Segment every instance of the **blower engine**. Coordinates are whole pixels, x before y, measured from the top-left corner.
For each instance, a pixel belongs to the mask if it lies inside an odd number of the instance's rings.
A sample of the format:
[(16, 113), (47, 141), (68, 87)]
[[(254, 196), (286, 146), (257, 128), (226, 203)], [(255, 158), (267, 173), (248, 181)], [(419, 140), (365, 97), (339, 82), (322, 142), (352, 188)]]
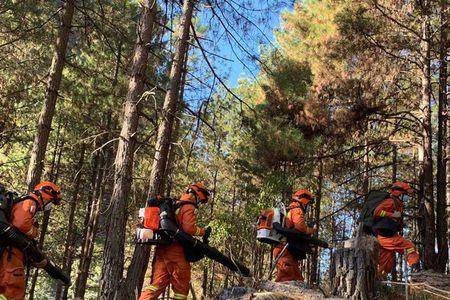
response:
[(327, 248), (329, 247), (327, 242), (299, 231), (293, 228), (285, 228), (285, 224), (286, 208), (281, 202), (278, 207), (265, 210), (262, 211), (257, 220), (257, 240), (264, 243), (272, 244), (272, 245), (280, 243), (284, 240), (287, 244), (287, 248), (293, 256), (300, 260), (306, 258), (306, 253), (311, 253), (312, 251), (311, 246), (319, 246), (323, 248)]
[(136, 230), (136, 243), (141, 244), (158, 245), (165, 244), (169, 244), (173, 240), (161, 227), (161, 219), (167, 217), (167, 211), (174, 200), (163, 198), (157, 197), (159, 198), (152, 198), (147, 200), (146, 207), (139, 209), (139, 219), (140, 221)]
[(279, 207), (263, 210), (258, 217), (257, 222), (257, 240), (264, 243), (272, 244), (276, 244), (281, 242), (283, 235), (279, 234), (275, 229), (273, 225), (275, 223), (281, 224), (282, 227), (284, 227), (285, 223), (286, 210), (284, 204), (279, 204)]

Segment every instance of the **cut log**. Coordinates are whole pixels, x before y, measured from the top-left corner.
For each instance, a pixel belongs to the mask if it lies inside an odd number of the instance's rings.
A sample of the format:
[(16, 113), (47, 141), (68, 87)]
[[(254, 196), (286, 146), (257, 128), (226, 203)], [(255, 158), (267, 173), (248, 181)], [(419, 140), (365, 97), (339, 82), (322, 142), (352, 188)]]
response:
[(335, 250), (332, 254), (330, 270), (330, 276), (332, 287), (332, 294), (338, 296), (354, 299), (373, 299), (375, 296), (375, 281), (379, 255), (379, 245), (376, 239), (371, 236), (362, 236), (346, 241), (343, 248)]

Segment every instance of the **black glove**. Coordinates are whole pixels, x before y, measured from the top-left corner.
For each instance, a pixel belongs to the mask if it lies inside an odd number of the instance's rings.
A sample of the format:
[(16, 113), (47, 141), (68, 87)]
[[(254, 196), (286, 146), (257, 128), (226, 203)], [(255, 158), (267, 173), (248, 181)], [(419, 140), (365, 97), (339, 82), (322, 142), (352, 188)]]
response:
[(209, 242), (209, 238), (212, 230), (210, 226), (208, 226), (205, 230), (205, 234), (203, 236), (203, 243), (208, 244)]

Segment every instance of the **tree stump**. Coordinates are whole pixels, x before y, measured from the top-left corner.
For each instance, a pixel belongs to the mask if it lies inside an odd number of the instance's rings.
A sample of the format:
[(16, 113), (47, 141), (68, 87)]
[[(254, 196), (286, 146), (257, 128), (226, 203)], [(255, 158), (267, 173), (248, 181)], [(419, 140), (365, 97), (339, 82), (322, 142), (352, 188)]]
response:
[(346, 241), (343, 248), (335, 250), (331, 257), (330, 276), (332, 287), (332, 294), (338, 296), (354, 299), (373, 299), (375, 296), (375, 285), (379, 253), (379, 244), (375, 237), (371, 236), (362, 236)]

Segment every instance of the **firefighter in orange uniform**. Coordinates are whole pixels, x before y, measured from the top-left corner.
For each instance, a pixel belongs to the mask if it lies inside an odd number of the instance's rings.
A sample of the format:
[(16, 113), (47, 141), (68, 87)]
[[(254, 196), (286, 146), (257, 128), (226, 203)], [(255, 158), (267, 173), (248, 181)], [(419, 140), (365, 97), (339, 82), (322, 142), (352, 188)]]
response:
[[(292, 196), (292, 200), (289, 206), (287, 215), (285, 219), (287, 228), (294, 229), (307, 234), (312, 234), (316, 231), (316, 227), (308, 227), (305, 220), (306, 208), (314, 202), (314, 195), (305, 189), (300, 189)], [(273, 256), (276, 258), (281, 254), (279, 259), (276, 266), (277, 273), (275, 281), (280, 282), (297, 280), (298, 281), (304, 281), (304, 280), (299, 267), (299, 261), (286, 249), (282, 254), (281, 253), (286, 244), (284, 243), (276, 245), (273, 251)]]
[[(34, 224), (34, 219), (36, 212), (50, 209), (53, 204), (59, 205), (61, 200), (61, 192), (59, 186), (49, 181), (45, 181), (40, 183), (36, 186), (34, 191), (27, 196), (18, 201), (13, 205), (9, 222), (30, 238), (35, 239), (38, 234), (38, 229)], [(8, 245), (1, 256), (0, 267), (0, 300), (20, 300), (24, 299), (25, 293), (25, 258), (24, 253), (18, 249)], [(45, 266), (47, 262), (45, 259), (43, 262), (33, 264), (38, 267)]]
[[(387, 274), (392, 272), (395, 264), (395, 252), (400, 253), (406, 252), (408, 265), (412, 268), (413, 271), (420, 271), (420, 263), (419, 254), (416, 250), (414, 244), (410, 241), (400, 236), (398, 232), (391, 236), (384, 236), (378, 232), (377, 237), (380, 244), (380, 254), (378, 270), (378, 276), (381, 278), (385, 278)], [(374, 224), (378, 222), (384, 218), (388, 218), (394, 221), (400, 231), (402, 227), (402, 221), (403, 203), (409, 198), (408, 193), (409, 195), (412, 191), (411, 187), (406, 183), (399, 181), (393, 184), (390, 192), (391, 197), (384, 200), (378, 205), (374, 211)]]
[[(176, 241), (168, 245), (161, 245), (157, 246), (152, 268), (152, 278), (150, 286), (142, 293), (139, 299), (144, 300), (157, 299), (158, 297), (170, 283), (174, 293), (173, 299), (177, 299), (182, 300), (187, 298), (189, 292), (191, 275), (191, 268), (190, 264), (185, 257), (182, 245)], [(176, 204), (183, 203), (175, 212), (177, 223), (180, 229), (193, 236), (202, 236), (204, 241), (209, 237), (211, 231), (211, 227), (201, 228), (197, 225), (196, 210), (199, 203), (207, 204), (209, 193), (202, 183), (197, 183), (189, 186), (187, 192), (181, 196)]]

